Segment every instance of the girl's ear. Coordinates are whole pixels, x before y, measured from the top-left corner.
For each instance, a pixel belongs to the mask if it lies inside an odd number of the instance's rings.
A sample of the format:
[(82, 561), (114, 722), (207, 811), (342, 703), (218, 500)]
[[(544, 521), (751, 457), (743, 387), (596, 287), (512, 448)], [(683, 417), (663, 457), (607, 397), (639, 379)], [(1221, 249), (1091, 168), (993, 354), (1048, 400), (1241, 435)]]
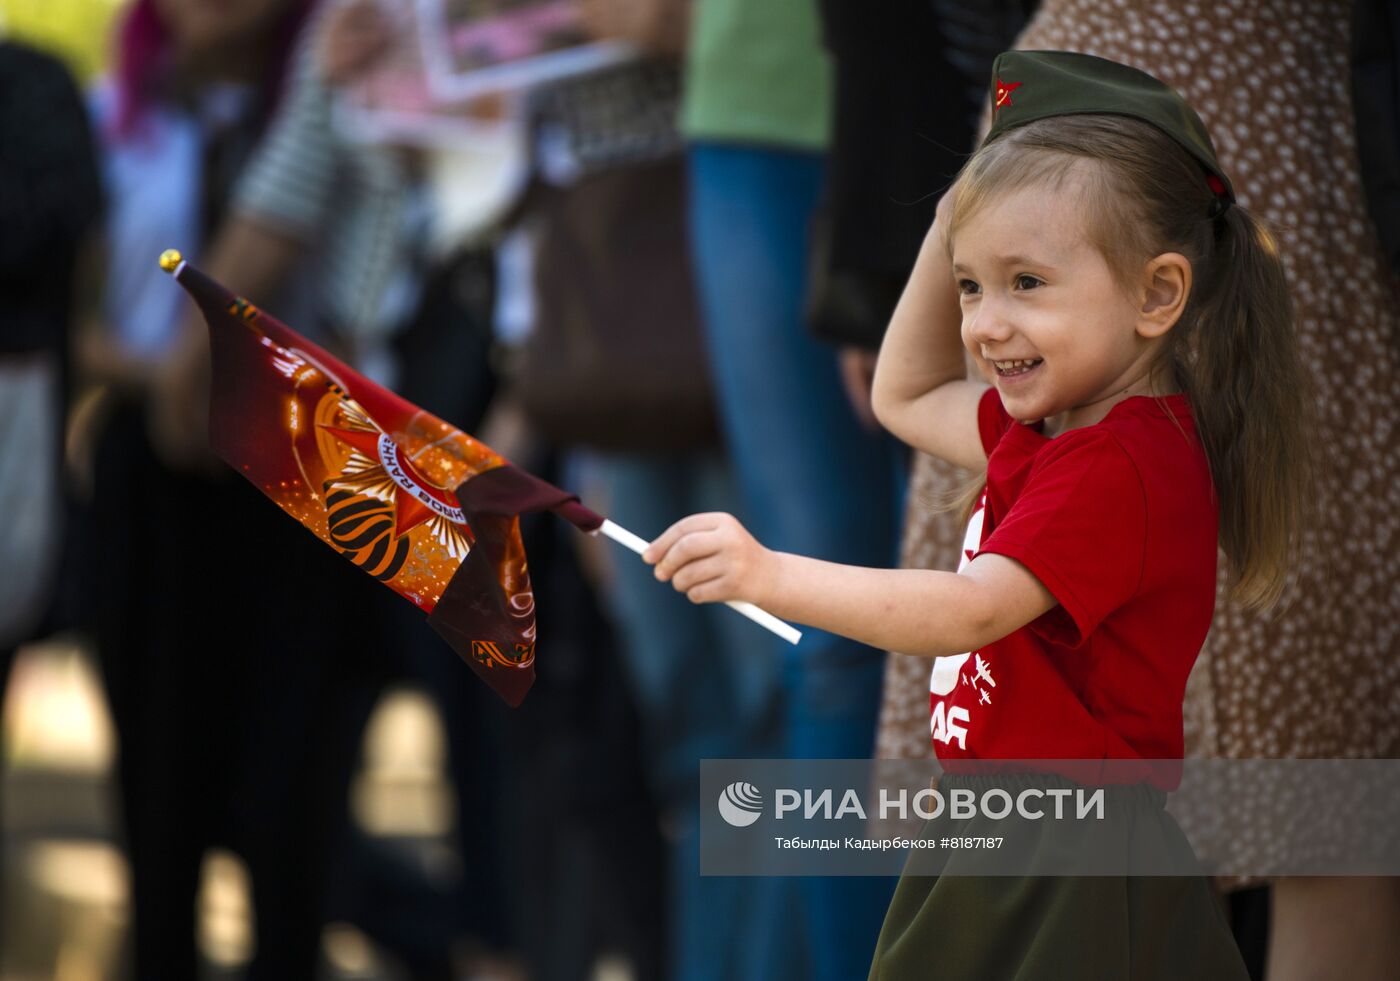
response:
[(1160, 337), (1173, 327), (1182, 314), (1189, 298), (1192, 282), (1192, 268), (1185, 256), (1175, 252), (1161, 254), (1148, 261), (1143, 270), (1142, 299), (1137, 327), (1138, 335), (1149, 338)]

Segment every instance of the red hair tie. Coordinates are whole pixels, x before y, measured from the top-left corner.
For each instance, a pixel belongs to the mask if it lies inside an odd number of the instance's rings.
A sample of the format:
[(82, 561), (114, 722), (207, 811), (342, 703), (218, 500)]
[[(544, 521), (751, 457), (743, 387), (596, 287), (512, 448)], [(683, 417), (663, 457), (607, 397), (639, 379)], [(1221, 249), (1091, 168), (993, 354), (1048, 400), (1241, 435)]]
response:
[(1222, 179), (1214, 173), (1207, 173), (1206, 180), (1209, 187), (1215, 196), (1215, 200), (1211, 206), (1208, 217), (1214, 219), (1221, 217), (1233, 202), (1228, 190)]

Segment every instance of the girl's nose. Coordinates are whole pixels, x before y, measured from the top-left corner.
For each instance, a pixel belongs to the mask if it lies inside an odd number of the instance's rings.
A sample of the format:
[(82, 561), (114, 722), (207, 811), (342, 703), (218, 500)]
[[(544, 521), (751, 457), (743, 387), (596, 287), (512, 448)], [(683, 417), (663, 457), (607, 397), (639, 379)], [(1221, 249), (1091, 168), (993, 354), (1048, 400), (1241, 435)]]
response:
[(984, 296), (968, 326), (968, 334), (974, 340), (983, 344), (995, 343), (1008, 339), (1012, 331), (1010, 323), (998, 303), (990, 296)]

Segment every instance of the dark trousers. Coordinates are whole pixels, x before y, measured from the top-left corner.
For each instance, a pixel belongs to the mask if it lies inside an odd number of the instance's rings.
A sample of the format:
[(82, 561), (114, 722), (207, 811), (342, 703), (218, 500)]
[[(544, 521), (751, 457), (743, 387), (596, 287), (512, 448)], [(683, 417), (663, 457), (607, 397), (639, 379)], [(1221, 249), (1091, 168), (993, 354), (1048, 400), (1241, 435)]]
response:
[(249, 978), (313, 977), (317, 963), (328, 855), (343, 831), (346, 787), (358, 747), (358, 736), (376, 689), (375, 668), (358, 639), (367, 630), (368, 590), (380, 589), (289, 519), (255, 488), (230, 472), (212, 478), (173, 473), (153, 456), (137, 406), (118, 409), (99, 449), (91, 563), (98, 651), (119, 741), (118, 779), (125, 840), (132, 869), (134, 975), (146, 980), (196, 977), (195, 899), (203, 854), (212, 845), (231, 846), (246, 859), (256, 920), (256, 955)]

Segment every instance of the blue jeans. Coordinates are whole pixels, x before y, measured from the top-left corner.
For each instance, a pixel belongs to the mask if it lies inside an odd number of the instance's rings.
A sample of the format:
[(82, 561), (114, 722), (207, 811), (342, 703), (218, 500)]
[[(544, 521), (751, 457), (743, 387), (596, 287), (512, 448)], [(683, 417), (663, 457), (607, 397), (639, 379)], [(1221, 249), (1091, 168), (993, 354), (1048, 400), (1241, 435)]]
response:
[[(824, 170), (820, 155), (754, 147), (699, 143), (690, 149), (692, 251), (728, 448), (737, 472), (751, 532), (768, 547), (848, 564), (888, 567), (895, 563), (898, 514), (904, 486), (900, 452), (893, 440), (864, 430), (846, 400), (833, 349), (810, 336), (803, 323), (809, 223), (819, 197)], [(829, 633), (809, 630), (795, 649), (772, 639), (783, 660), (784, 729), (782, 753), (791, 758), (868, 758), (873, 750), (883, 669), (883, 653)], [(805, 953), (811, 956), (806, 977), (848, 979), (866, 974), (894, 880), (804, 878), (795, 880), (802, 927), (800, 949), (756, 951), (757, 960), (791, 966)], [(774, 889), (792, 888), (792, 883), (774, 882)], [(778, 930), (772, 944), (786, 943)]]
[[(754, 758), (779, 751), (775, 741), (781, 665), (761, 628), (720, 604), (695, 605), (667, 584), (656, 582), (651, 567), (626, 551), (613, 551), (606, 600), (621, 634), (623, 656), (647, 742), (645, 757), (661, 804), (670, 808), (689, 801), (697, 792), (698, 761), (703, 758)], [(694, 512), (720, 510), (743, 513), (730, 469), (719, 453), (701, 454), (599, 454), (588, 458), (590, 481), (597, 490), (590, 500), (603, 502), (610, 519), (650, 541), (675, 521)]]
[[(765, 880), (699, 876), (699, 790), (699, 760), (706, 758), (764, 758), (776, 755), (781, 664), (761, 628), (721, 605), (696, 605), (654, 577), (650, 568), (633, 555), (614, 549), (607, 600), (620, 633), (625, 667), (640, 717), (646, 763), (671, 837), (670, 924), (671, 977), (677, 981), (729, 981), (753, 976), (747, 953), (771, 931), (770, 920), (785, 913), (767, 902)], [(685, 514), (715, 509), (743, 513), (728, 465), (718, 453), (702, 454), (599, 455), (588, 459), (590, 502), (602, 507), (611, 519), (650, 541)]]

